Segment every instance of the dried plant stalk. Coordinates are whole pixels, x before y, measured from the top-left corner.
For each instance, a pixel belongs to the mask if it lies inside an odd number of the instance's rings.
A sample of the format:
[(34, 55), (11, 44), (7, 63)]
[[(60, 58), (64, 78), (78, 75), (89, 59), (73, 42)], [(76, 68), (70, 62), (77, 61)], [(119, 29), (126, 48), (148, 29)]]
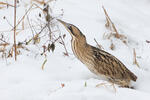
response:
[(50, 14), (49, 8), (50, 9), (49, 5), (45, 4), (45, 8), (43, 9), (44, 15), (45, 13), (46, 25), (49, 31), (49, 37), (51, 41), (52, 39), (52, 31), (50, 25), (52, 20), (52, 16)]
[(67, 56), (69, 56), (69, 54), (66, 47), (65, 43), (62, 36), (60, 38), (63, 46), (64, 46), (65, 51), (64, 55)]
[(111, 40), (111, 42), (110, 49), (113, 50), (115, 49), (115, 46)]
[(44, 4), (45, 2), (45, 0), (39, 1), (41, 0), (32, 0), (30, 1), (34, 1), (40, 4)]
[(103, 46), (99, 44), (95, 38), (94, 39), (94, 40), (96, 43), (99, 49), (105, 49), (102, 47)]
[(127, 37), (121, 34), (120, 35), (115, 25), (110, 18), (105, 8), (104, 7), (103, 5), (102, 7), (103, 9), (105, 14), (106, 20), (106, 22), (105, 27), (111, 31), (109, 35), (107, 35), (107, 39), (109, 39), (113, 36), (118, 39), (119, 39), (124, 43), (126, 44), (127, 43), (126, 38), (127, 40)]
[(2, 2), (0, 0), (0, 5), (5, 5), (9, 6), (14, 7), (14, 6), (8, 3)]
[(48, 4), (50, 2), (55, 0), (47, 0), (49, 1), (41, 0), (43, 1), (37, 0), (30, 0), (36, 2), (42, 5), (44, 4)]
[(45, 59), (42, 65), (42, 70), (44, 70), (44, 67), (47, 61), (47, 59)]
[(138, 67), (140, 67), (137, 61), (136, 56), (136, 52), (134, 47), (133, 52), (133, 64), (134, 64)]
[[(58, 37), (57, 33), (55, 34), (56, 30), (57, 31), (61, 31), (59, 29), (57, 30), (57, 23), (52, 23), (53, 19), (57, 19), (56, 18), (52, 16), (51, 8), (43, 9), (41, 8), (37, 5), (33, 3), (29, 7), (25, 12), (23, 16), (18, 20), (16, 18), (16, 12), (17, 0), (13, 0), (14, 2), (14, 24), (11, 25), (5, 16), (2, 18), (6, 19), (6, 20), (10, 26), (12, 26), (11, 30), (6, 31), (13, 32), (14, 37), (13, 35), (14, 42), (12, 47), (9, 42), (8, 42), (4, 39), (0, 37), (0, 52), (6, 56), (2, 56), (6, 58), (14, 57), (16, 61), (17, 59), (17, 54), (18, 56), (21, 52), (21, 48), (22, 49), (29, 51), (30, 51), (26, 46), (32, 41), (39, 46), (40, 45), (41, 47), (41, 44), (38, 43), (42, 41), (39, 40), (45, 39), (43, 44), (43, 40), (42, 42), (42, 46), (43, 47), (45, 46), (43, 53), (45, 55), (47, 54), (44, 52), (51, 51), (49, 50), (54, 51), (55, 49), (55, 43), (57, 42), (64, 46), (65, 51), (62, 53), (67, 56), (69, 55), (64, 41), (65, 35), (61, 35), (61, 33)], [(42, 24), (34, 26), (30, 23), (28, 16), (29, 12), (30, 12), (34, 9), (38, 9), (37, 8), (41, 10), (43, 12), (45, 11), (47, 15), (45, 16), (46, 20), (46, 23)], [(26, 18), (26, 16), (29, 23), (29, 24), (28, 28), (32, 28), (31, 29), (33, 36), (31, 39), (26, 39), (22, 42), (16, 41), (16, 36), (27, 28), (25, 24)], [(48, 4), (46, 3), (54, 0), (40, 0), (42, 1), (38, 3), (44, 4)], [(36, 26), (40, 26), (41, 29), (40, 32), (35, 32), (38, 30), (34, 29)], [(48, 34), (46, 31), (45, 35), (43, 31), (46, 29), (44, 28), (48, 28)], [(46, 62), (46, 59), (43, 63), (42, 68), (43, 69)], [(18, 26), (22, 26), (21, 29), (18, 29)], [(50, 48), (46, 47), (50, 44)], [(31, 0), (34, 1), (41, 1), (39, 0)], [(41, 19), (38, 19), (38, 21), (41, 21)], [(39, 16), (41, 17), (41, 12)], [(47, 36), (50, 36), (48, 37), (47, 39)], [(51, 38), (49, 39), (48, 39), (49, 37)], [(33, 34), (35, 33), (36, 35)], [(3, 5), (5, 5), (4, 3)]]
[[(29, 9), (25, 12), (24, 16), (18, 21), (17, 25), (14, 26), (12, 30), (16, 27), (23, 21), (25, 17), (32, 8), (33, 6), (33, 5), (37, 6), (34, 4), (32, 4)], [(14, 8), (16, 8), (15, 6)]]
[(14, 7), (15, 5), (14, 10), (14, 42), (15, 54), (15, 62), (17, 59), (17, 53), (16, 40), (16, 6), (17, 0), (14, 0)]
[(22, 30), (26, 29), (23, 27), (25, 27), (24, 24), (24, 19), (22, 22)]
[(117, 39), (118, 38), (120, 37), (120, 36), (114, 24), (111, 20), (105, 8), (104, 7), (104, 6), (101, 7), (103, 8), (106, 18), (107, 24), (109, 27), (111, 23), (112, 27), (116, 34), (115, 34)]

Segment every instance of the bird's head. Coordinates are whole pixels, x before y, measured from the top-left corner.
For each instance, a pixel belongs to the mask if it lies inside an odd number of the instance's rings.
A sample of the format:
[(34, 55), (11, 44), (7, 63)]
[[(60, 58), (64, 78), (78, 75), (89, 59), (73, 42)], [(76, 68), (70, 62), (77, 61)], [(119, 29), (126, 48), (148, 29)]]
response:
[(62, 23), (68, 32), (69, 32), (73, 39), (81, 40), (85, 40), (86, 42), (86, 38), (78, 28), (72, 24), (67, 23), (61, 20), (57, 19), (60, 23)]

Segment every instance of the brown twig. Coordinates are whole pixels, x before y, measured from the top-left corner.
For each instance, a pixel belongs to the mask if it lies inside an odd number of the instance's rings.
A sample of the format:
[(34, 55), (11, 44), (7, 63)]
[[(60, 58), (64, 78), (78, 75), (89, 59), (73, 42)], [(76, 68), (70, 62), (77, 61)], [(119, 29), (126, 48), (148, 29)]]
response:
[(105, 8), (104, 7), (104, 6), (101, 7), (103, 8), (106, 18), (108, 27), (109, 26), (111, 25), (108, 23), (111, 23), (112, 27), (116, 34), (115, 33), (116, 38), (119, 38), (120, 36), (114, 24), (111, 20)]
[[(119, 39), (125, 44), (127, 44), (127, 37), (122, 34), (119, 34), (119, 33), (116, 27), (109, 16), (105, 8), (104, 7), (103, 5), (102, 7), (103, 9), (105, 14), (106, 20), (106, 22), (105, 27), (109, 30), (109, 34), (107, 35), (104, 33), (103, 37), (111, 40), (111, 37), (113, 37)], [(112, 41), (111, 41), (111, 45), (110, 46), (111, 50), (114, 50), (115, 45), (114, 45)]]
[(65, 43), (62, 36), (60, 36), (61, 41), (63, 46), (64, 46), (65, 52), (64, 54), (67, 56), (69, 56), (69, 54), (66, 47)]
[(133, 52), (133, 64), (137, 65), (137, 67), (140, 67), (137, 61), (136, 56), (136, 52), (134, 47)]
[(33, 36), (34, 36), (34, 32), (31, 25), (30, 21), (28, 16), (27, 15), (27, 20), (30, 28)]
[(45, 59), (43, 63), (41, 68), (42, 68), (43, 71), (44, 69), (44, 67), (47, 61), (47, 59)]
[[(20, 19), (15, 27), (17, 27), (22, 21), (28, 13), (32, 8), (33, 6), (37, 6), (36, 7), (41, 9), (42, 10), (40, 7), (35, 4), (32, 4), (30, 7), (25, 13), (21, 19)], [(12, 31), (14, 28), (13, 26), (13, 28)]]
[(119, 34), (119, 33), (114, 23), (113, 23), (106, 10), (103, 5), (102, 7), (103, 9), (105, 14), (106, 20), (107, 21), (105, 25), (105, 26), (111, 30), (111, 33), (109, 37), (108, 38), (110, 38), (112, 36), (114, 36), (119, 39), (123, 41), (123, 43), (126, 43), (124, 39), (126, 39), (126, 36), (125, 36), (121, 34)]
[[(5, 39), (3, 35), (2, 33), (0, 36), (0, 41), (4, 42), (0, 44), (4, 44), (10, 45), (9, 44)], [(2, 45), (0, 45), (0, 46), (1, 46)]]
[(112, 39), (111, 42), (110, 49), (113, 50), (115, 49), (115, 44), (114, 46)]
[(45, 6), (43, 10), (43, 13), (44, 11), (46, 21), (46, 25), (49, 31), (49, 37), (51, 41), (52, 39), (52, 31), (50, 25), (52, 18), (52, 17), (49, 12), (49, 5), (45, 4)]
[(46, 2), (44, 0), (40, 1), (41, 0), (32, 0), (30, 1), (34, 1), (40, 4), (44, 4)]
[[(32, 8), (33, 6), (33, 4), (32, 4), (29, 9), (28, 9), (24, 15), (19, 21), (13, 28), (12, 30), (19, 25), (28, 13)], [(15, 1), (16, 1), (17, 0), (15, 0)], [(15, 6), (15, 8), (16, 8), (16, 7)]]
[(46, 2), (45, 0), (39, 1), (41, 0), (31, 0), (34, 1), (42, 5), (43, 4), (47, 4), (52, 1), (55, 1), (53, 0), (49, 0)]
[[(31, 27), (29, 26), (28, 28), (27, 26), (23, 29), (25, 30), (26, 30), (32, 27), (32, 28), (40, 26), (41, 25), (31, 25)], [(14, 29), (10, 30), (2, 30), (4, 31), (0, 30), (0, 32), (12, 32), (13, 30)], [(20, 30), (18, 31), (23, 30), (18, 28), (17, 28), (16, 30)]]
[(14, 7), (14, 6), (8, 3), (2, 2), (0, 2), (0, 4), (9, 6)]
[(16, 40), (16, 6), (17, 0), (14, 0), (14, 7), (15, 5), (14, 10), (14, 42), (15, 54), (15, 62), (17, 59), (17, 53)]
[(99, 49), (105, 49), (102, 47), (103, 46), (99, 44), (95, 38), (94, 39), (94, 40), (96, 43)]
[(8, 20), (6, 16), (5, 19), (10, 26), (13, 27), (13, 26)]

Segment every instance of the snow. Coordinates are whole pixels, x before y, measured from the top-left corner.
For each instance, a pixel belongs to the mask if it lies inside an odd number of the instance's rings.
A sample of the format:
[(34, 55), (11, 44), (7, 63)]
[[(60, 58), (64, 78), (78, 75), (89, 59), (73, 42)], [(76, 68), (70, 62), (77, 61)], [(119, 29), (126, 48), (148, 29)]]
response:
[[(150, 39), (149, 31), (150, 33), (150, 19), (149, 21), (150, 15), (149, 11), (150, 9), (150, 0), (85, 0), (58, 0), (52, 4), (53, 12), (54, 16), (58, 17), (67, 22), (71, 23), (75, 25), (86, 35), (88, 43), (96, 46), (96, 43), (94, 41), (94, 37), (104, 48), (104, 50), (112, 54), (122, 61), (132, 72), (136, 74), (138, 78), (137, 81), (132, 83), (136, 89), (121, 88), (115, 85), (116, 91), (110, 83), (98, 77), (89, 71), (73, 54), (71, 48), (70, 42), (71, 38), (69, 34), (62, 25), (58, 23), (61, 31), (64, 34), (66, 34), (65, 42), (70, 55), (68, 58), (61, 53), (64, 52), (64, 48), (57, 43), (54, 53), (50, 52), (47, 56), (47, 61), (44, 67), (43, 71), (41, 67), (43, 63), (46, 58), (39, 56), (35, 57), (35, 54), (41, 51), (35, 46), (30, 45), (29, 49), (33, 52), (28, 53), (24, 50), (18, 57), (17, 63), (13, 58), (5, 60), (1, 59), (0, 62), (0, 100), (66, 100), (111, 100), (136, 100), (149, 100), (150, 96), (150, 69), (149, 65), (150, 57), (150, 44), (145, 41)], [(105, 7), (110, 17), (116, 26), (120, 33), (125, 35), (128, 39), (128, 44), (126, 45), (117, 39), (113, 39), (113, 44), (114, 42), (116, 50), (112, 50), (109, 48), (110, 44), (110, 40), (103, 39), (103, 34), (107, 31), (105, 27), (105, 16), (102, 8), (102, 4)], [(13, 29), (4, 18), (3, 20), (3, 16), (6, 16), (7, 20), (13, 25), (13, 10), (10, 6), (7, 10), (7, 8), (0, 9), (0, 33), (11, 34), (14, 32), (10, 31), (6, 31)], [(20, 20), (22, 16), (23, 16), (27, 9), (25, 5), (30, 3), (30, 0), (24, 1), (20, 0), (21, 4), (17, 10), (17, 19)], [(31, 30), (28, 28), (17, 35), (17, 41), (22, 41), (23, 39), (31, 36)], [(31, 20), (38, 18), (38, 14), (42, 11), (35, 9), (28, 15)], [(135, 48), (137, 55), (137, 60), (140, 66), (140, 68), (133, 64), (133, 48)], [(96, 84), (106, 83), (107, 84), (97, 87), (96, 88)], [(64, 14), (60, 18), (61, 9), (63, 9)], [(10, 37), (9, 41), (12, 42), (12, 35)], [(26, 21), (24, 25), (29, 25)], [(10, 5), (14, 2), (9, 1)]]

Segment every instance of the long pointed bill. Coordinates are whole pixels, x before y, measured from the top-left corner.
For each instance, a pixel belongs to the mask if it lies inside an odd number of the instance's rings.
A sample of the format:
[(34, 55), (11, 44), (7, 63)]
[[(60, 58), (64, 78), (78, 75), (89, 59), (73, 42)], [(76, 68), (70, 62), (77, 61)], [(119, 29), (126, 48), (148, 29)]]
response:
[(71, 25), (70, 24), (63, 21), (59, 19), (57, 19), (59, 22), (65, 26), (65, 28), (70, 28)]
[(67, 30), (72, 36), (74, 35), (71, 29), (71, 26), (72, 24), (67, 23), (59, 19), (57, 19), (60, 23), (64, 25), (64, 26)]

